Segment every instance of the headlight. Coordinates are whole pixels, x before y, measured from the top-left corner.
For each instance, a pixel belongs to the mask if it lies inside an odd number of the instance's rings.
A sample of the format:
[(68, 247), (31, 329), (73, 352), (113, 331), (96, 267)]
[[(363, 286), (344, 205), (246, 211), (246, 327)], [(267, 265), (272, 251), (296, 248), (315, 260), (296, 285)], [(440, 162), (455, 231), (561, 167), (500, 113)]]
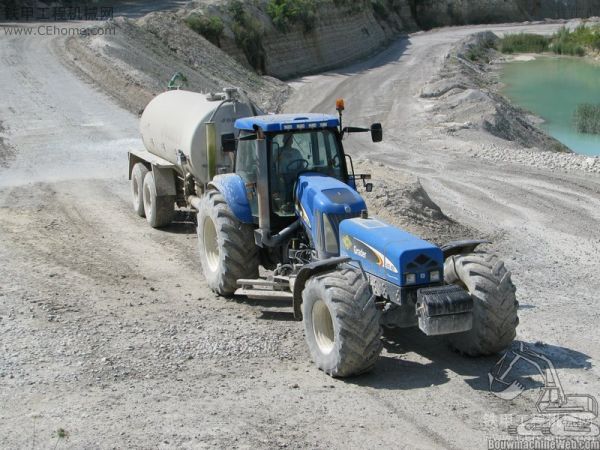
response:
[(439, 282), (441, 279), (440, 272), (439, 270), (435, 270), (430, 272), (430, 282)]
[(334, 229), (329, 218), (327, 214), (323, 214), (324, 233), (325, 251), (329, 254), (338, 254), (338, 246), (337, 237), (334, 231)]
[(416, 282), (416, 274), (414, 274), (408, 273), (410, 274), (406, 274), (406, 284), (415, 284)]

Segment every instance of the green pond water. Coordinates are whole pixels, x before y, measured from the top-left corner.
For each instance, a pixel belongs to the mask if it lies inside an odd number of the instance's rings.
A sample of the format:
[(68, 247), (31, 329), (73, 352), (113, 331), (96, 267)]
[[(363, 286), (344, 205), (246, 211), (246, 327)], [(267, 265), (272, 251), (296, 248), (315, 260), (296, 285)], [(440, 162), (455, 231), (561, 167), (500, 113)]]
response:
[(574, 123), (573, 115), (578, 105), (582, 103), (600, 104), (600, 65), (589, 62), (581, 58), (557, 57), (541, 57), (531, 61), (518, 61), (505, 64), (502, 75), (502, 81), (506, 84), (503, 93), (515, 103), (545, 120), (540, 126), (575, 152), (588, 155), (600, 155), (600, 136), (578, 133)]

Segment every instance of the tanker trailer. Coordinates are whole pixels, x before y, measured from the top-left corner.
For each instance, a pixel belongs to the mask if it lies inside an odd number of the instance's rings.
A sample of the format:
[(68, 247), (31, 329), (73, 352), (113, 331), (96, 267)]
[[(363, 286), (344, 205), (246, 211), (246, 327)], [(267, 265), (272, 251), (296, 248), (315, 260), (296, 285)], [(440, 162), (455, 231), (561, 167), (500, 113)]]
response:
[(158, 95), (146, 106), (140, 121), (140, 130), (145, 149), (129, 151), (129, 172), (134, 210), (140, 217), (145, 217), (151, 226), (156, 228), (168, 225), (173, 219), (176, 205), (180, 207), (190, 207), (188, 199), (202, 194), (213, 177), (217, 174), (230, 173), (233, 169), (233, 159), (231, 151), (234, 145), (234, 122), (239, 118), (260, 115), (262, 111), (236, 89), (230, 88), (216, 94), (203, 94), (181, 90), (168, 91)]

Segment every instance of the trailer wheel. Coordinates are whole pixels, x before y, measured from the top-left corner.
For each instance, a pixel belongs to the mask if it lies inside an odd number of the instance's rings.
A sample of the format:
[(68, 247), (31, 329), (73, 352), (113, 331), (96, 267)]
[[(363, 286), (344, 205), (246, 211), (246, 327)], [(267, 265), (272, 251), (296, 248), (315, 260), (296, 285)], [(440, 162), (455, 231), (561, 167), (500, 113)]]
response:
[(131, 188), (133, 204), (134, 211), (141, 217), (145, 217), (143, 195), (143, 187), (144, 179), (146, 175), (149, 171), (145, 165), (141, 163), (136, 163), (133, 168), (131, 175)]
[(207, 192), (202, 198), (197, 217), (199, 250), (202, 268), (209, 287), (218, 294), (225, 296), (233, 294), (237, 288), (237, 279), (257, 278), (259, 265), (258, 250), (255, 244), (253, 227), (238, 220), (231, 210), (220, 192), (213, 190)]
[(368, 282), (359, 270), (351, 268), (344, 268), (320, 274), (308, 280), (302, 294), (303, 319), (306, 340), (312, 358), (318, 368), (334, 377), (343, 377), (361, 374), (372, 369), (382, 349), (380, 319), (380, 314), (374, 302), (369, 302), (371, 298), (371, 290)]
[(149, 171), (144, 177), (143, 190), (143, 196), (144, 210), (146, 218), (151, 227), (158, 228), (165, 226), (171, 223), (174, 216), (174, 200), (173, 196), (158, 196), (153, 172)]
[(466, 332), (449, 335), (450, 344), (460, 352), (471, 356), (488, 355), (496, 353), (508, 347), (516, 336), (516, 328), (519, 322), (517, 313), (518, 305), (515, 294), (516, 290), (511, 280), (511, 275), (502, 262), (497, 256), (484, 253), (471, 253), (451, 256), (445, 261), (444, 276), (447, 283), (461, 285), (470, 293), (474, 301), (473, 320), (473, 328)]

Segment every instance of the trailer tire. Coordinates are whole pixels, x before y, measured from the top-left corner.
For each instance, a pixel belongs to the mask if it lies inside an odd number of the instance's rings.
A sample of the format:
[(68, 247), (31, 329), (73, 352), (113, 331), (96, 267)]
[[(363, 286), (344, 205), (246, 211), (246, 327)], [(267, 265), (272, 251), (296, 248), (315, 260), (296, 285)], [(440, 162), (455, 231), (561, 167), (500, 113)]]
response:
[(131, 178), (131, 187), (133, 206), (135, 213), (141, 217), (145, 217), (143, 195), (143, 185), (146, 174), (149, 172), (148, 168), (142, 163), (136, 163), (132, 169)]
[(146, 218), (151, 227), (156, 228), (164, 227), (172, 222), (174, 215), (174, 202), (175, 200), (173, 196), (158, 196), (153, 172), (149, 171), (144, 177), (143, 190), (143, 196), (144, 210)]
[(473, 328), (466, 332), (449, 335), (450, 344), (458, 351), (470, 356), (489, 355), (502, 351), (510, 345), (516, 336), (516, 328), (519, 322), (517, 313), (518, 305), (515, 294), (516, 290), (511, 280), (511, 274), (505, 267), (503, 262), (495, 255), (483, 253), (472, 253), (451, 256), (445, 261), (444, 274), (446, 283), (462, 285), (473, 297)]
[(259, 265), (258, 249), (254, 240), (254, 231), (251, 225), (240, 222), (235, 216), (219, 191), (210, 190), (202, 198), (200, 204), (197, 218), (198, 228), (197, 228), (200, 258), (202, 267), (207, 283), (212, 290), (219, 295), (228, 296), (234, 293), (237, 288), (237, 279), (257, 278)]
[(382, 349), (380, 318), (380, 314), (371, 298), (372, 294), (369, 283), (360, 270), (352, 268), (343, 268), (319, 274), (309, 279), (302, 293), (303, 320), (306, 340), (311, 356), (317, 367), (333, 377), (344, 377), (361, 374), (372, 369), (376, 362)]

